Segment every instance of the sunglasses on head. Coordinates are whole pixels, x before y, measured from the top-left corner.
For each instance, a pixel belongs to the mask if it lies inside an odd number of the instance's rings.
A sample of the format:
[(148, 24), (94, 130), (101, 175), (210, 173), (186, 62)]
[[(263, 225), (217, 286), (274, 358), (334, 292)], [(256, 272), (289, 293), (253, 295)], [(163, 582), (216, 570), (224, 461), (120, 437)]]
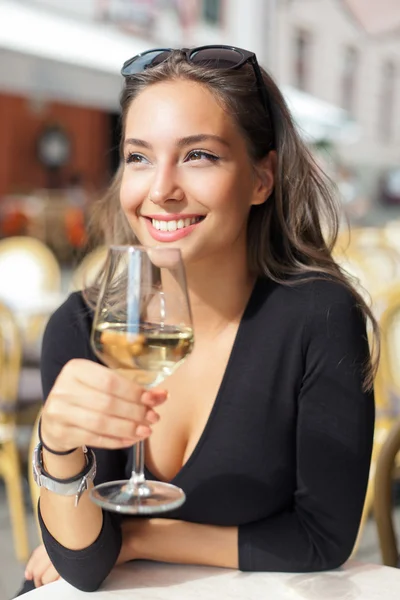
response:
[[(256, 80), (257, 86), (264, 109), (269, 119), (272, 128), (273, 126), (272, 114), (269, 97), (256, 56), (253, 52), (231, 46), (219, 45), (209, 45), (190, 49), (185, 48), (181, 49), (189, 63), (207, 68), (224, 70), (237, 69), (248, 63), (252, 65)], [(170, 48), (160, 48), (146, 51), (135, 56), (124, 63), (121, 72), (124, 77), (128, 77), (139, 73), (149, 68), (154, 67), (166, 61), (174, 50)]]

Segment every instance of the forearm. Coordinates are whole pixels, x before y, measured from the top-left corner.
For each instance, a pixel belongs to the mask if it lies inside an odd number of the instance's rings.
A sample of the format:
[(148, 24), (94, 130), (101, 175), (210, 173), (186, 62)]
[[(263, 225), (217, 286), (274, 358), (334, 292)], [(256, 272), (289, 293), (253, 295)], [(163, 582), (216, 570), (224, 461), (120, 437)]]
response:
[[(97, 539), (102, 527), (103, 518), (101, 508), (90, 501), (88, 491), (82, 494), (77, 507), (75, 507), (75, 496), (61, 496), (41, 487), (40, 503), (41, 516), (49, 532), (60, 545), (72, 550), (80, 550), (89, 546)], [(53, 477), (64, 479), (74, 476), (81, 471), (85, 464), (85, 458), (82, 450), (78, 449), (70, 455), (62, 456), (55, 456), (43, 450), (43, 458), (46, 470)]]
[[(60, 496), (42, 488), (39, 509), (39, 519), (45, 546), (51, 561), (61, 577), (77, 588), (87, 592), (96, 590), (107, 576), (115, 564), (121, 548), (121, 530), (119, 516), (109, 512), (104, 512), (90, 501), (88, 492), (83, 493), (77, 507), (75, 507), (75, 497)], [(62, 457), (44, 455), (45, 468), (53, 476), (61, 479), (71, 477), (79, 473), (85, 463), (82, 451)]]
[(238, 569), (238, 527), (224, 527), (199, 524), (167, 519), (139, 519), (127, 524), (123, 529), (124, 541), (120, 558), (127, 560), (131, 558), (173, 563), (214, 566), (218, 567)]

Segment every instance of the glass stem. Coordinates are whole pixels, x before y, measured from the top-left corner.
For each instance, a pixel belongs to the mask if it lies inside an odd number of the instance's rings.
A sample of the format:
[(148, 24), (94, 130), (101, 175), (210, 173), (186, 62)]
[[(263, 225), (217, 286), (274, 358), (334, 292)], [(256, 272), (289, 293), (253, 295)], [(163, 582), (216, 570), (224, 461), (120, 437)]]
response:
[(140, 487), (145, 483), (144, 468), (144, 441), (140, 441), (133, 445), (133, 468), (130, 480), (129, 481), (129, 485), (136, 489)]

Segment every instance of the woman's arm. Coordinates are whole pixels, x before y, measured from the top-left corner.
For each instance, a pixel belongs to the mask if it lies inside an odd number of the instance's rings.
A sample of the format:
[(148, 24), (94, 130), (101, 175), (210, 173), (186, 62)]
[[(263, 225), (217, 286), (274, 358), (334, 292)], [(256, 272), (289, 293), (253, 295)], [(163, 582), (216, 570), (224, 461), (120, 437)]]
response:
[[(78, 507), (74, 508), (74, 498), (57, 496), (42, 489), (38, 509), (38, 513), (44, 543), (51, 562), (62, 577), (76, 587), (85, 591), (91, 591), (97, 589), (114, 565), (120, 551), (122, 540), (120, 525), (118, 516), (106, 511), (102, 513), (101, 509), (89, 501), (86, 493), (82, 494)], [(87, 330), (87, 310), (78, 294), (73, 294), (67, 300), (52, 316), (47, 326), (43, 341), (41, 364), (43, 395), (47, 398), (57, 378), (67, 362), (73, 358), (88, 358)], [(71, 455), (57, 457), (44, 451), (44, 461), (48, 470), (53, 476), (66, 477), (74, 475), (81, 470), (84, 459), (82, 450), (78, 450)], [(112, 451), (96, 450), (97, 466), (96, 483), (105, 481), (111, 468), (114, 476), (124, 477), (124, 452), (119, 450)], [(75, 523), (82, 532), (84, 537), (79, 539), (74, 535)], [(62, 543), (55, 537), (60, 535), (60, 526)]]
[(118, 564), (136, 559), (185, 564), (204, 565), (237, 569), (238, 565), (238, 527), (223, 527), (199, 524), (170, 519), (158, 518), (151, 519), (134, 519), (126, 521), (122, 524), (123, 542), (119, 558)]
[(292, 504), (283, 512), (255, 522), (237, 527), (220, 527), (160, 519), (141, 520), (123, 523), (124, 546), (120, 556), (126, 560), (140, 558), (168, 562), (186, 563), (235, 568), (247, 571), (268, 571), (301, 572), (325, 570), (338, 567), (350, 556), (355, 542), (362, 512), (368, 478), (374, 426), (374, 405), (372, 392), (363, 392), (363, 369), (369, 353), (364, 321), (353, 300), (344, 289), (342, 294), (337, 286), (322, 281), (322, 287), (317, 283), (315, 303), (310, 307), (310, 313), (304, 336), (305, 373), (298, 403), (297, 446), (297, 487)]
[[(131, 381), (95, 362), (89, 346), (90, 324), (89, 319), (84, 320), (85, 311), (74, 295), (51, 317), (44, 336), (42, 356), (42, 373), (43, 389), (46, 400), (42, 413), (41, 431), (44, 442), (56, 452), (77, 448), (72, 454), (57, 456), (43, 449), (43, 460), (48, 474), (58, 479), (70, 478), (78, 474), (84, 465), (83, 445), (96, 448), (97, 466), (96, 484), (125, 477), (126, 450), (121, 450), (144, 438), (139, 431), (145, 429), (148, 436), (151, 431), (149, 420), (155, 413), (149, 406), (154, 406), (165, 398), (165, 393), (145, 392)], [(66, 497), (41, 488), (39, 515), (43, 536), (43, 540), (52, 563), (61, 576), (76, 587), (88, 591), (95, 590), (108, 574), (116, 562), (121, 547), (121, 536), (119, 516), (103, 510), (90, 501), (88, 492), (83, 493), (76, 507), (74, 497)]]
[(315, 281), (303, 338), (304, 374), (298, 402), (296, 452), (297, 482), (292, 505), (287, 507), (286, 511), (257, 522), (239, 526), (239, 569), (247, 571), (278, 571), (301, 572), (325, 570), (338, 567), (348, 559), (354, 547), (362, 513), (368, 480), (374, 428), (374, 399), (372, 391), (363, 391), (364, 375), (369, 356), (368, 342), (364, 318), (353, 297), (343, 286), (326, 281)]

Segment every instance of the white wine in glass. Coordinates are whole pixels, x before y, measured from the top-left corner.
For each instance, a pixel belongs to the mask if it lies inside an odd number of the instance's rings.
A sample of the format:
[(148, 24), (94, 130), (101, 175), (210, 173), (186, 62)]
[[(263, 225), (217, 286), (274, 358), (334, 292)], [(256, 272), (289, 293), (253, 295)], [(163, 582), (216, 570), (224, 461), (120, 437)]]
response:
[[(192, 349), (194, 340), (191, 313), (186, 284), (185, 273), (180, 250), (175, 248), (146, 248), (138, 246), (111, 246), (108, 252), (104, 275), (100, 290), (92, 327), (91, 343), (95, 353), (103, 363), (147, 389), (157, 386), (179, 366)], [(144, 441), (133, 445), (133, 470), (130, 480), (107, 482), (94, 487), (90, 493), (92, 500), (106, 509), (129, 514), (150, 514), (176, 509), (185, 501), (184, 491), (168, 483), (146, 480), (144, 474)]]

